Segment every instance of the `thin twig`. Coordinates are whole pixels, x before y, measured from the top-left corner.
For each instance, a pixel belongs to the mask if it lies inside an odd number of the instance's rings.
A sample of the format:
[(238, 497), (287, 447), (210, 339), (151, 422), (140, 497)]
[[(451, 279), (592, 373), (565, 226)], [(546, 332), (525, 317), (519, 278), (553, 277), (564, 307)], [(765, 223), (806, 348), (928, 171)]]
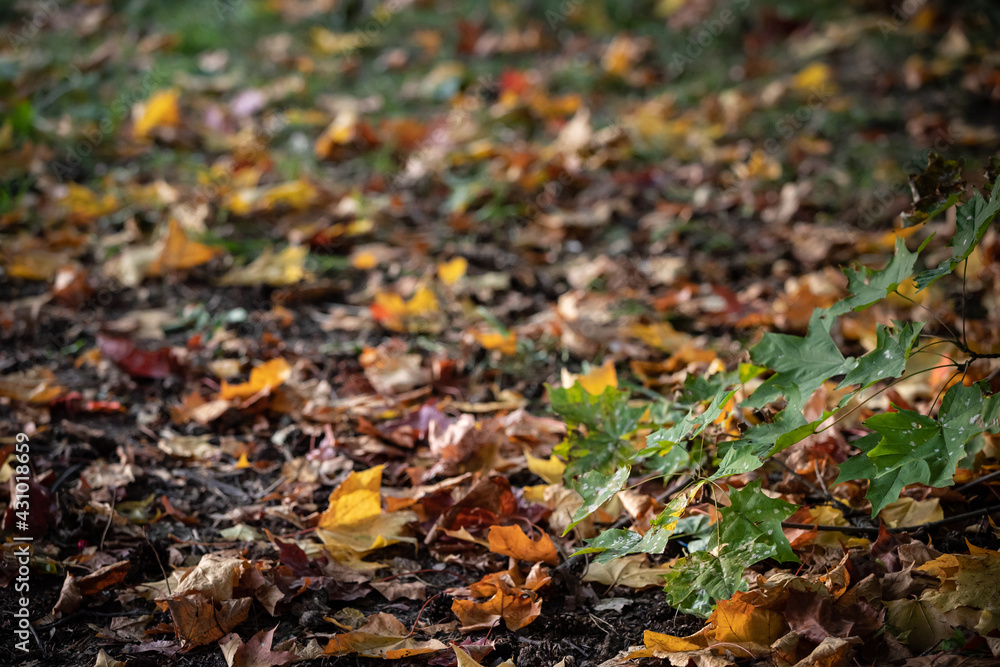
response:
[(426, 600), (419, 610), (413, 625), (410, 632), (408, 636), (412, 636), (415, 632), (419, 621), (423, 611), (430, 602), (435, 599), (441, 595), (441, 593), (437, 593)]
[[(938, 392), (928, 406), (926, 416), (929, 417), (935, 405), (942, 394), (949, 386), (952, 380), (963, 368), (959, 368), (951, 375)], [(968, 369), (968, 364), (964, 364), (966, 373)]]
[(100, 540), (99, 551), (103, 551), (106, 538), (116, 513), (115, 504), (116, 504), (117, 488), (118, 487), (112, 486), (110, 487), (111, 495), (110, 510), (108, 519)]
[[(822, 489), (813, 484), (805, 477), (794, 470), (783, 461), (775, 457), (771, 458), (816, 494), (835, 506), (845, 514), (849, 513), (854, 514), (855, 510), (832, 496), (826, 489)], [(822, 478), (817, 472), (817, 478)]]
[(894, 293), (914, 305), (925, 310), (935, 319), (951, 334), (952, 338), (957, 341), (958, 337), (955, 333), (939, 316), (926, 306), (901, 293), (896, 289)]
[(968, 489), (995, 479), (1000, 478), (1000, 469), (982, 476), (963, 485), (955, 489), (956, 492), (961, 493)]
[[(1000, 505), (995, 505), (935, 521), (917, 525), (890, 528), (886, 527), (889, 532), (898, 532), (913, 533), (926, 531), (939, 526), (985, 515), (1000, 511)], [(783, 522), (781, 527), (786, 528), (813, 530), (824, 532), (841, 532), (847, 534), (879, 534), (879, 528), (875, 528), (851, 526), (836, 526)]]
[(155, 547), (149, 539), (145, 525), (142, 530), (142, 534), (146, 542), (150, 547), (164, 577), (164, 582), (167, 588), (168, 595), (172, 595), (171, 586), (170, 588), (169, 578)]
[(814, 432), (817, 434), (822, 433), (832, 428), (845, 419), (868, 402), (883, 392), (902, 381), (924, 373), (943, 368), (949, 368), (953, 364), (936, 366), (913, 373), (907, 376), (898, 378), (888, 384), (861, 402), (842, 416), (840, 416), (828, 426)]
[(967, 348), (966, 323), (966, 309), (967, 293), (966, 284), (968, 264), (968, 256), (963, 263), (962, 295), (962, 345)]

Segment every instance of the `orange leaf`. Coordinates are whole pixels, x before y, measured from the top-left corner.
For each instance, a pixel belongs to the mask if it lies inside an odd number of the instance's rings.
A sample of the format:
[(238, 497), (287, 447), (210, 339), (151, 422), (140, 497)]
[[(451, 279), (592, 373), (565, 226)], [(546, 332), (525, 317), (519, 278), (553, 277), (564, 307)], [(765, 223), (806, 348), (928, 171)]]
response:
[(736, 593), (731, 600), (720, 600), (708, 623), (715, 625), (712, 633), (715, 641), (737, 644), (746, 648), (756, 655), (762, 651), (770, 651), (770, 645), (787, 631), (787, 625), (781, 615), (775, 611), (753, 606), (752, 601), (756, 597), (751, 593)]
[(151, 272), (155, 275), (160, 273), (163, 269), (174, 270), (182, 270), (192, 268), (208, 262), (218, 254), (218, 250), (201, 243), (192, 241), (188, 238), (180, 224), (175, 220), (171, 219), (165, 245), (159, 258), (153, 265)]
[(509, 630), (516, 630), (526, 626), (535, 620), (541, 613), (541, 601), (533, 591), (513, 588), (499, 579), (497, 593), (491, 598), (482, 602), (467, 600), (453, 600), (452, 610), (463, 624), (462, 631), (491, 628), (502, 619)]
[(533, 541), (526, 535), (521, 527), (516, 526), (492, 526), (489, 535), (489, 547), (492, 552), (513, 557), (522, 560), (533, 562), (542, 561), (555, 566), (558, 562), (558, 554), (549, 534), (543, 533), (537, 541)]
[(491, 350), (499, 350), (502, 354), (509, 355), (517, 354), (517, 335), (511, 332), (506, 333), (506, 334), (494, 331), (488, 331), (484, 332), (474, 331), (472, 335), (479, 344), (486, 349)]
[(160, 91), (151, 96), (142, 107), (141, 114), (134, 126), (133, 133), (135, 138), (145, 138), (154, 129), (158, 127), (176, 127), (180, 121), (178, 102), (179, 92), (171, 88), (170, 90)]
[(279, 357), (263, 364), (251, 370), (249, 382), (233, 385), (223, 381), (219, 395), (221, 399), (228, 400), (236, 398), (245, 399), (260, 393), (269, 393), (287, 380), (291, 373), (291, 368), (285, 360)]
[(627, 659), (634, 659), (646, 657), (654, 657), (656, 653), (672, 653), (694, 651), (701, 649), (703, 645), (696, 644), (686, 639), (645, 629), (643, 637), (645, 648), (629, 653)]
[(417, 641), (409, 637), (409, 632), (401, 622), (392, 615), (384, 613), (377, 613), (368, 618), (364, 626), (356, 630), (331, 637), (324, 651), (325, 655), (341, 656), (355, 653), (361, 656), (394, 659), (438, 651), (447, 648), (442, 642), (433, 639), (425, 642)]

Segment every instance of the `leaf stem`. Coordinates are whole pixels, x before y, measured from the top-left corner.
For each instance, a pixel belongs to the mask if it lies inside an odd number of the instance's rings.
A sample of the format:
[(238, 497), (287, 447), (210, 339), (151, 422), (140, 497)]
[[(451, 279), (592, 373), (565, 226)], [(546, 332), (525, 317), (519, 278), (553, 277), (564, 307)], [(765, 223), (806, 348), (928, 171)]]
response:
[(936, 366), (916, 372), (904, 377), (897, 378), (861, 402), (842, 416), (837, 419), (828, 426), (818, 430), (814, 433), (822, 433), (838, 424), (869, 401), (888, 389), (904, 380), (911, 378), (924, 373), (943, 368), (948, 368), (958, 364), (944, 364), (946, 365)]
[(953, 339), (957, 341), (958, 337), (955, 333), (939, 316), (926, 306), (899, 292), (898, 288), (893, 292), (897, 295), (916, 306), (926, 311), (944, 327), (951, 335)]

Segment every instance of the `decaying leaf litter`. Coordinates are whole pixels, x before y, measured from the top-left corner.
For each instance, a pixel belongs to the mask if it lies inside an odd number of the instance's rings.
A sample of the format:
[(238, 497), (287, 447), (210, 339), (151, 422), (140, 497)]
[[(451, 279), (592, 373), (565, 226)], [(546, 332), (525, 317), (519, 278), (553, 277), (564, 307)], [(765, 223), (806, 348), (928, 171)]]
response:
[[(995, 422), (961, 412), (981, 380), (995, 387), (996, 283), (988, 158), (997, 152), (995, 16), (964, 5), (880, 8), (699, 2), (473, 4), (430, 2), (377, 4), (273, 1), (169, 7), (99, 3), (4, 10), (3, 76), (0, 357), (5, 536), (32, 535), (30, 643), (4, 656), (19, 664), (355, 664), (516, 665), (657, 664), (995, 664), (998, 557)], [(746, 474), (732, 444), (781, 422), (790, 404), (812, 433)], [(932, 449), (960, 417), (980, 431), (962, 454), (906, 487), (909, 457), (936, 462)], [(727, 373), (752, 378), (751, 362), (770, 368), (783, 397), (747, 408), (748, 386), (722, 386)], [(30, 438), (29, 526), (17, 527), (18, 433)], [(16, 558), (6, 542), (3, 631), (14, 637)], [(918, 335), (941, 337), (935, 352), (971, 361), (960, 374), (932, 354), (909, 356)], [(827, 418), (844, 393), (842, 382), (884, 392)], [(648, 553), (606, 557), (661, 535), (666, 522), (676, 537)], [(880, 269), (852, 283), (839, 269), (852, 263)], [(822, 311), (838, 315), (828, 339), (814, 318)], [(606, 548), (602, 557), (572, 556), (586, 541)], [(986, 223), (969, 238), (958, 210)], [(904, 371), (914, 378), (887, 386), (877, 373)], [(956, 209), (976, 186), (984, 202)], [(901, 367), (870, 354), (900, 351)]]

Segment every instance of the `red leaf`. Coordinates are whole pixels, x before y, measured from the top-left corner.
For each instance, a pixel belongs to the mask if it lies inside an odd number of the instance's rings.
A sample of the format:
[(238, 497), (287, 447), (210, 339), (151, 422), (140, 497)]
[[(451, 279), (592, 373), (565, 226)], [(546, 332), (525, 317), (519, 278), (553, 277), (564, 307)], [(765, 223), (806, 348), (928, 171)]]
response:
[(152, 351), (139, 350), (131, 339), (101, 333), (97, 335), (97, 342), (102, 354), (132, 376), (136, 377), (158, 379), (167, 377), (172, 374), (176, 364), (169, 346)]

